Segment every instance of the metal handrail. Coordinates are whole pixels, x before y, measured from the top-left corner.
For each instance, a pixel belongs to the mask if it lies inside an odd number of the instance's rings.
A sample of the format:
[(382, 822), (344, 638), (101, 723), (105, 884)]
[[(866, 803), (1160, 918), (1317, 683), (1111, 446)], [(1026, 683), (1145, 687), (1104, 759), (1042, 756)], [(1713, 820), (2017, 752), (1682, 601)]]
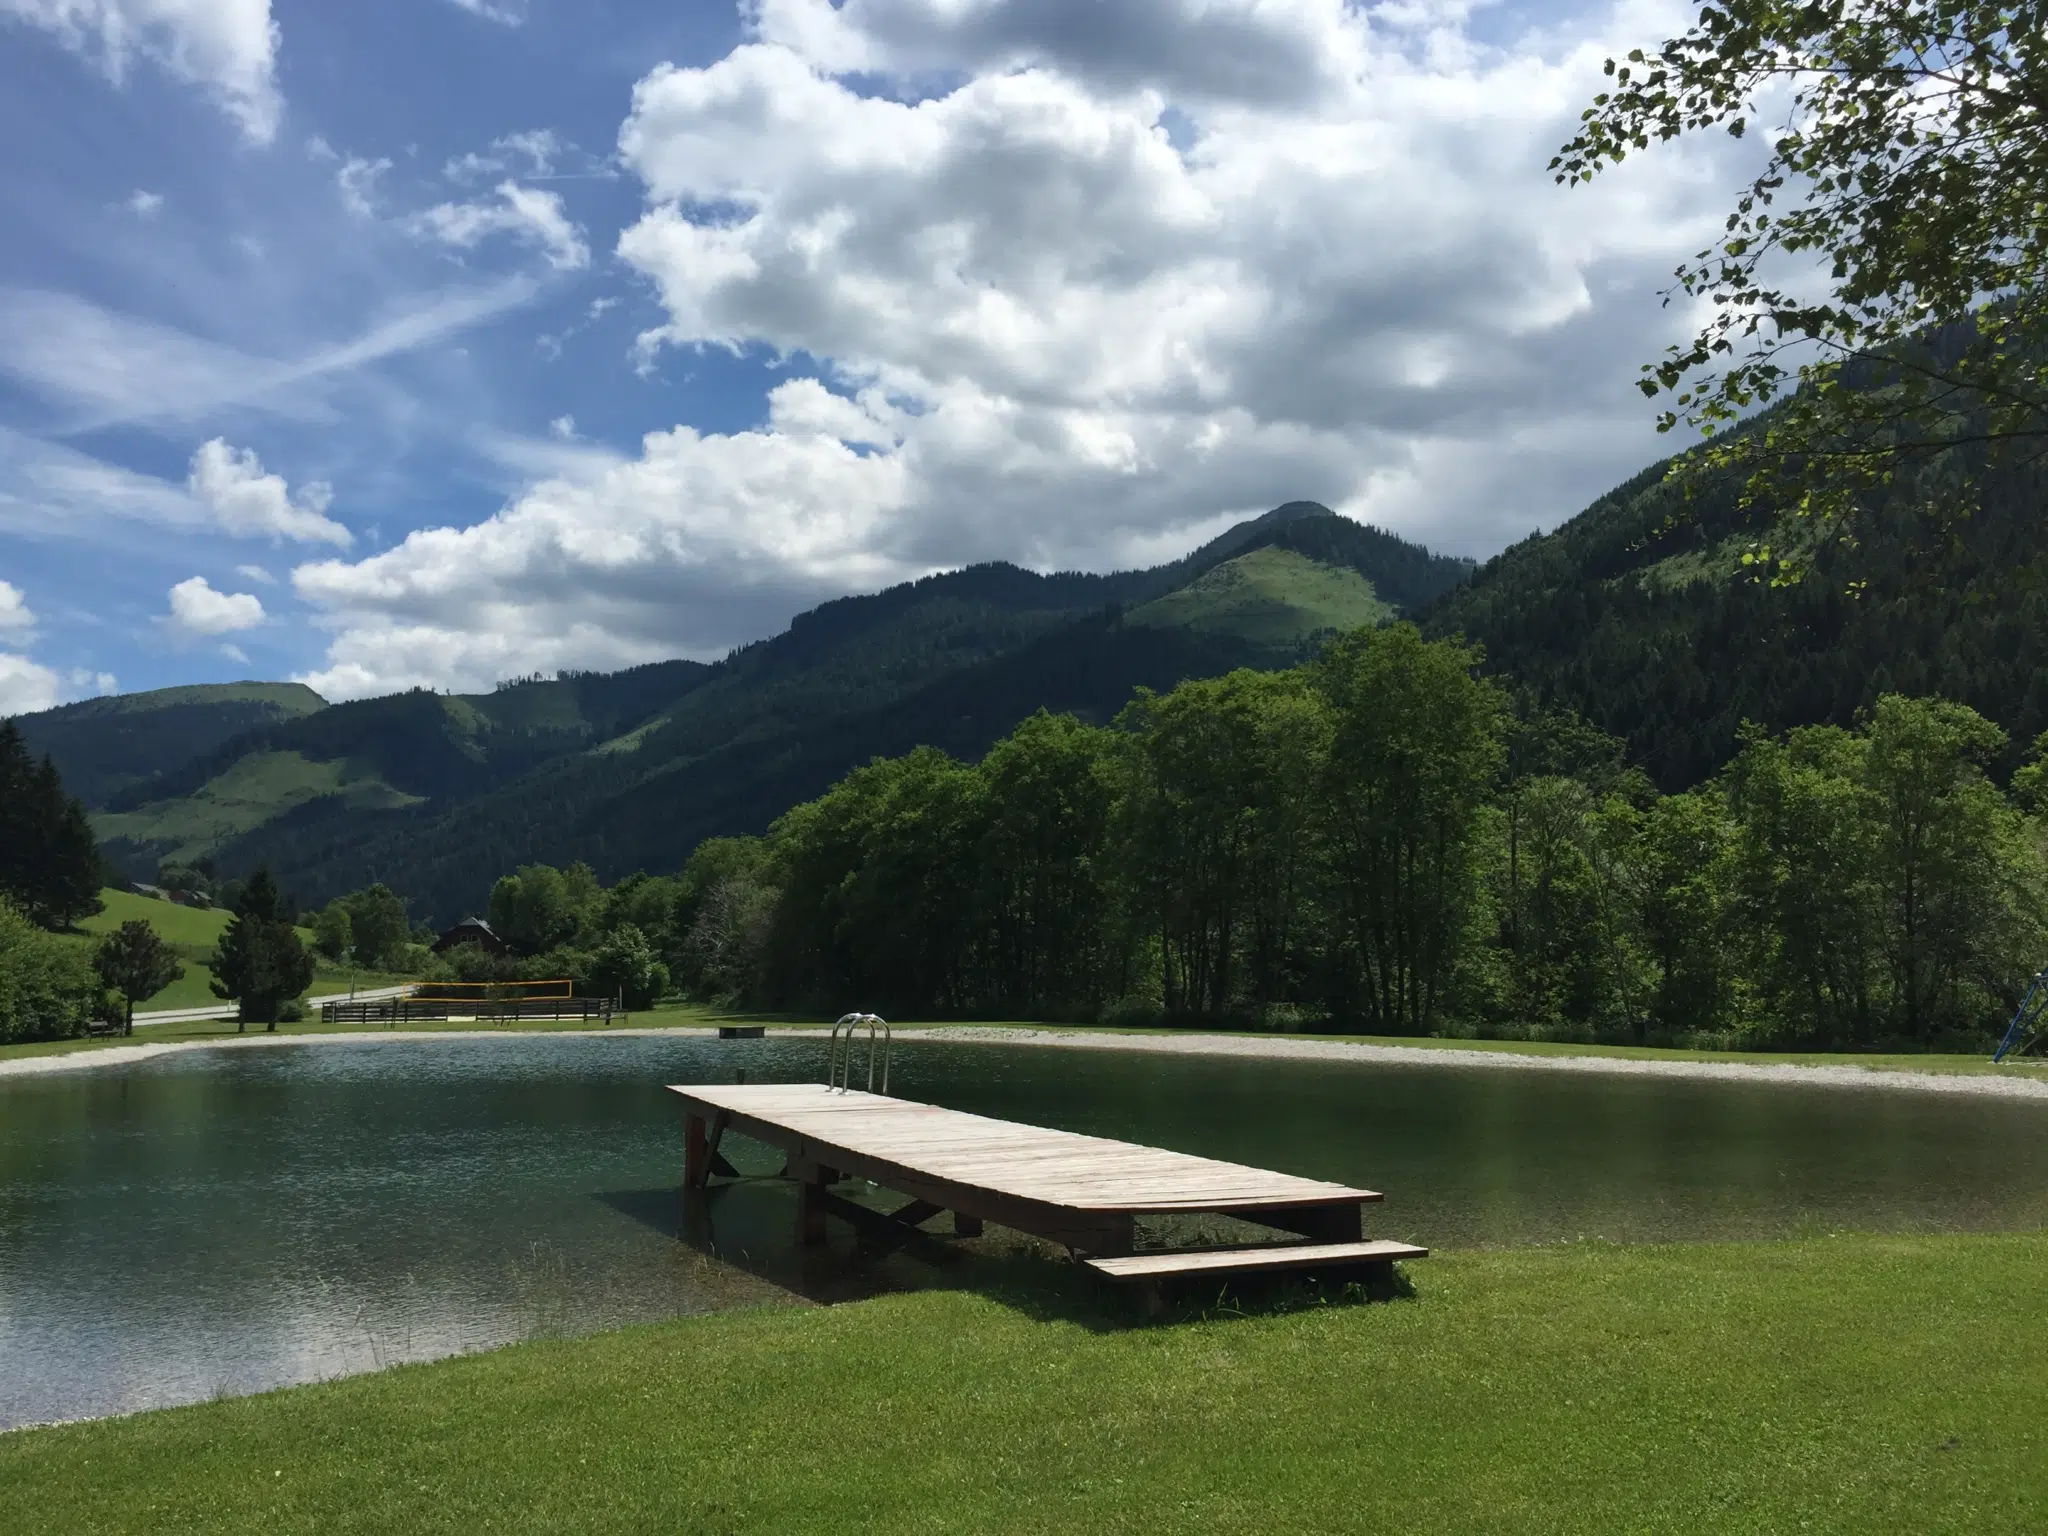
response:
[(867, 1092), (874, 1093), (877, 1048), (876, 1033), (880, 1029), (881, 1093), (887, 1094), (892, 1039), (887, 1021), (871, 1013), (849, 1012), (834, 1022), (828, 1048), (828, 1088), (840, 1092), (850, 1091), (856, 1029), (865, 1024), (869, 1049), (867, 1063)]

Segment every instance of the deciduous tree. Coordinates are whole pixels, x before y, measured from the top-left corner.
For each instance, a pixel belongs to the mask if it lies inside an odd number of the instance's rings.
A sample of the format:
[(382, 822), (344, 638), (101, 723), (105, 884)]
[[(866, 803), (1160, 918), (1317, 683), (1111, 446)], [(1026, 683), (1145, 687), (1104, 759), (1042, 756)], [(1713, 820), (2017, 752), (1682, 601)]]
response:
[[(2048, 228), (2040, 193), (2048, 183), (2048, 12), (2039, 4), (1968, 0), (1713, 0), (1685, 34), (1605, 65), (1614, 84), (1594, 98), (1578, 133), (1551, 164), (1560, 182), (1580, 182), (1656, 144), (1711, 131), (1767, 138), (1763, 165), (1737, 199), (1717, 240), (1678, 269), (1675, 293), (1709, 312), (1697, 335), (1643, 370), (1644, 393), (1674, 397), (1659, 425), (1685, 420), (1722, 437), (1697, 463), (1735, 465), (1749, 473), (1751, 490), (1787, 507), (1839, 516), (1906, 465), (1966, 444), (2040, 451), (2048, 436)], [(1778, 399), (1783, 406), (1751, 431), (1727, 432), (1758, 406)]]
[(102, 938), (94, 950), (94, 966), (104, 985), (121, 995), (124, 1003), (124, 1034), (132, 1035), (136, 1002), (153, 996), (184, 976), (185, 972), (174, 951), (145, 919), (130, 919)]

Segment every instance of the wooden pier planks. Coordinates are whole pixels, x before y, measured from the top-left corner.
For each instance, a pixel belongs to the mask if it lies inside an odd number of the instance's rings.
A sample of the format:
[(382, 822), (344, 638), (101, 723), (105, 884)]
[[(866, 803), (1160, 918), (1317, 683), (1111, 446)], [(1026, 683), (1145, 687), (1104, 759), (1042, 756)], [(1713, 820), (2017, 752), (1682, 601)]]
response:
[(1014, 1123), (858, 1091), (835, 1091), (821, 1084), (671, 1085), (686, 1108), (691, 1183), (702, 1183), (712, 1142), (705, 1127), (715, 1124), (785, 1149), (799, 1175), (819, 1184), (832, 1172), (854, 1175), (971, 1218), (982, 1218), (1099, 1254), (1129, 1253), (1135, 1215), (1207, 1212), (1233, 1214), (1332, 1242), (1359, 1238), (1359, 1202), (1380, 1200), (1377, 1192), (1109, 1139)]

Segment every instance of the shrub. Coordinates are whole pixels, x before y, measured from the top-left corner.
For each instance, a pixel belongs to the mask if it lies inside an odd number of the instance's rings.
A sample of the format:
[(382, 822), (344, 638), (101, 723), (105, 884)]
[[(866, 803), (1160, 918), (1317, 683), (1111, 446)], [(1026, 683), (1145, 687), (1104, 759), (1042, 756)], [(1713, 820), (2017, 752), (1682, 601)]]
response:
[(10, 903), (0, 900), (0, 1043), (63, 1039), (83, 1035), (104, 1004), (104, 992), (84, 947), (42, 931)]

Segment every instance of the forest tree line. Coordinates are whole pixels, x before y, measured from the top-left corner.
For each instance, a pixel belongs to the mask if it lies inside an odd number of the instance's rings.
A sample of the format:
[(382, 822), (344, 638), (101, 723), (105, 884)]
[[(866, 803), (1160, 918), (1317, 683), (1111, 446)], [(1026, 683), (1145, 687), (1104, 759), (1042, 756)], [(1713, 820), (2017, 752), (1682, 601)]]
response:
[(1857, 726), (1745, 732), (1733, 762), (1690, 793), (1660, 795), (1610, 739), (1572, 715), (1518, 705), (1465, 644), (1400, 625), (1341, 637), (1316, 660), (1287, 672), (1240, 672), (1138, 697), (1108, 728), (1040, 712), (973, 764), (927, 749), (861, 767), (757, 837), (708, 841), (677, 877), (638, 877), (582, 901), (584, 941), (628, 922), (684, 991), (771, 1010), (869, 1008), (899, 1016), (1010, 1017), (1758, 1047), (1976, 1046), (2000, 1027), (2044, 953), (2043, 766), (2032, 757), (2003, 789), (1986, 773), (2007, 746), (2000, 729), (1952, 701), (1884, 696)]

